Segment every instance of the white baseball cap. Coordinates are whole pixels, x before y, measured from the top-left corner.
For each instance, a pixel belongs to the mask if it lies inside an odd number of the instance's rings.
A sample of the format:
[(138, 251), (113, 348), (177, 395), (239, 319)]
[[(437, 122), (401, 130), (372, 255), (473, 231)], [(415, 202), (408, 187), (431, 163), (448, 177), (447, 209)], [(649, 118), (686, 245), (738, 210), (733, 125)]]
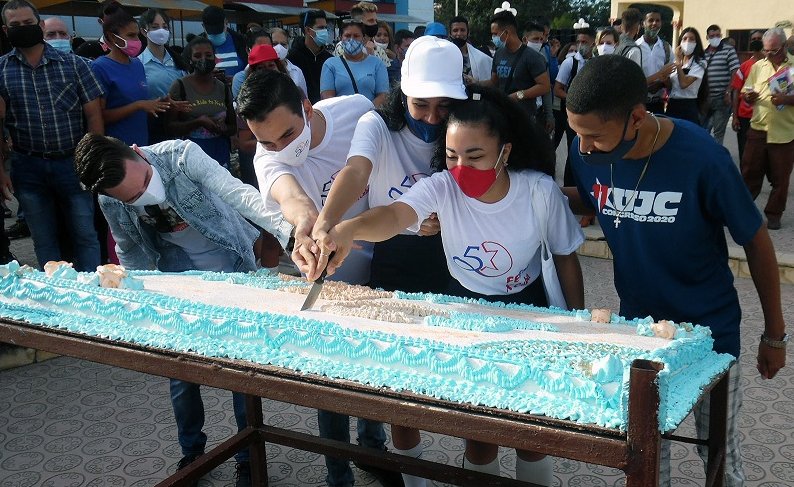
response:
[(423, 36), (416, 39), (410, 44), (401, 67), (401, 91), (407, 96), (422, 98), (447, 97), (457, 99), (463, 99), (467, 98), (462, 76), (463, 66), (463, 58), (460, 49), (447, 40), (431, 36)]

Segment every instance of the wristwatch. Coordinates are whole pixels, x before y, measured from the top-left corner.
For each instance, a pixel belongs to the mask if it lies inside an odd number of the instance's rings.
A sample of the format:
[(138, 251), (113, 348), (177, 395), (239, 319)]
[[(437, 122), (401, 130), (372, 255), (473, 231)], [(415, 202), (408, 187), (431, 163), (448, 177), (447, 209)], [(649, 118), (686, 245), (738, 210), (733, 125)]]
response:
[(516, 92), (516, 97), (518, 100), (522, 100), (525, 98), (525, 94), (523, 90), (520, 90)]
[(768, 338), (765, 334), (761, 334), (761, 342), (772, 348), (785, 349), (790, 337), (785, 333), (781, 340), (772, 340)]

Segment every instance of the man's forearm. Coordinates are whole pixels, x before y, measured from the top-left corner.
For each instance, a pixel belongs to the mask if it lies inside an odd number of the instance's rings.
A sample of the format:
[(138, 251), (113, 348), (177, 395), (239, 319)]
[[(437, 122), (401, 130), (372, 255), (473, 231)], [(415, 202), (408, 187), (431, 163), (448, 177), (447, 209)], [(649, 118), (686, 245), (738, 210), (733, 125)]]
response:
[(780, 284), (778, 267), (773, 245), (766, 229), (763, 225), (754, 237), (751, 242), (744, 246), (750, 272), (758, 294), (764, 316), (764, 333), (772, 339), (780, 339), (785, 332), (785, 324), (782, 312), (780, 298)]

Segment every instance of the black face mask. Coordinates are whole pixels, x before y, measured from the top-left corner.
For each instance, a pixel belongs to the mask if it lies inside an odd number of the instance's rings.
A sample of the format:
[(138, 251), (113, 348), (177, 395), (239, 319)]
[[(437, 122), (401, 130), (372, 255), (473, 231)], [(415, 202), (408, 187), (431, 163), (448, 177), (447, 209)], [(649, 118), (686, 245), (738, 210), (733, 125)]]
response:
[(193, 68), (196, 73), (204, 75), (212, 73), (215, 67), (216, 63), (214, 58), (209, 59), (204, 59), (197, 61), (192, 61)]
[(29, 48), (44, 42), (43, 35), (43, 31), (38, 23), (31, 25), (21, 25), (8, 27), (7, 32), (7, 36), (11, 45), (17, 48)]
[(467, 39), (463, 38), (451, 37), (448, 39), (459, 48), (463, 46), (467, 43)]
[(749, 50), (752, 52), (758, 52), (762, 50), (763, 48), (763, 42), (760, 40), (754, 40), (750, 42), (749, 46)]
[(379, 28), (377, 24), (373, 24), (375, 25), (364, 25), (363, 31), (364, 35), (368, 37), (373, 38), (377, 35), (378, 31)]

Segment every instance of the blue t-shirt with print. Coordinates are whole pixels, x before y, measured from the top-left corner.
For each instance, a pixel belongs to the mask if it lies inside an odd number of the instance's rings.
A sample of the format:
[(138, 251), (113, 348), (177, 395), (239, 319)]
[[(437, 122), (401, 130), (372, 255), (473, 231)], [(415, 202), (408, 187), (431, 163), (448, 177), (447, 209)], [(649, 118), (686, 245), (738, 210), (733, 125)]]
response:
[(226, 39), (222, 45), (218, 46), (214, 46), (216, 58), (216, 68), (224, 71), (225, 75), (228, 77), (232, 77), (240, 71), (244, 69), (246, 65), (246, 60), (241, 60), (238, 55), (237, 52), (232, 35), (227, 32)]
[[(368, 55), (361, 61), (356, 62), (347, 60), (348, 65), (356, 80), (359, 94), (366, 96), (371, 101), (381, 93), (388, 92), (389, 88), (388, 74), (385, 66), (381, 60), (375, 56)], [(322, 68), (320, 86), (320, 92), (328, 90), (335, 90), (335, 96), (352, 95), (356, 93), (349, 74), (340, 57), (335, 56), (325, 61)]]
[[(140, 60), (136, 58), (131, 58), (129, 63), (120, 63), (111, 59), (107, 56), (102, 56), (93, 61), (91, 66), (94, 73), (105, 91), (106, 108), (110, 109), (122, 107), (140, 100), (149, 100), (148, 86), (144, 68)], [(132, 114), (118, 121), (105, 124), (105, 134), (120, 139), (126, 144), (149, 145), (147, 114), (142, 110), (137, 110)]]
[[(598, 166), (585, 163), (578, 152), (578, 137), (573, 141), (570, 154), (578, 189), (583, 201), (594, 208), (614, 258), (614, 279), (621, 303), (620, 314), (628, 318), (652, 316), (655, 320), (666, 319), (711, 327), (715, 351), (739, 356), (741, 311), (728, 262), (728, 252), (724, 229), (726, 225), (737, 244), (744, 245), (750, 242), (761, 226), (762, 218), (727, 150), (713, 140), (705, 130), (687, 121), (671, 119), (675, 125), (670, 138), (651, 158), (645, 176), (639, 183), (636, 198), (632, 194), (647, 160), (619, 160), (613, 167), (614, 185), (609, 165)], [(620, 221), (616, 227), (616, 215)]]

